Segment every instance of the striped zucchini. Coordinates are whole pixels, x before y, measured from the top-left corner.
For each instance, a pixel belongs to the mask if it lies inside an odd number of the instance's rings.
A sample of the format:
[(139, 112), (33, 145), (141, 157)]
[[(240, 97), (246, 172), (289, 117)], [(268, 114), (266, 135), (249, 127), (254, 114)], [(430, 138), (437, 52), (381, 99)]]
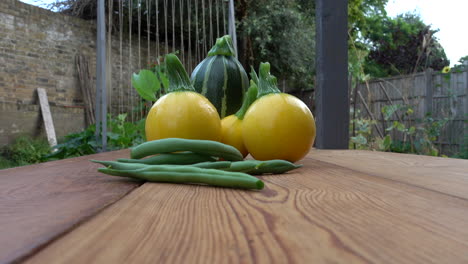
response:
[(207, 57), (196, 67), (192, 73), (191, 78), (196, 91), (207, 97), (210, 102), (215, 106), (221, 118), (235, 113), (242, 105), (243, 96), (249, 85), (248, 77), (241, 63), (235, 58), (235, 54), (230, 36), (227, 35), (217, 39), (216, 43), (209, 52)]

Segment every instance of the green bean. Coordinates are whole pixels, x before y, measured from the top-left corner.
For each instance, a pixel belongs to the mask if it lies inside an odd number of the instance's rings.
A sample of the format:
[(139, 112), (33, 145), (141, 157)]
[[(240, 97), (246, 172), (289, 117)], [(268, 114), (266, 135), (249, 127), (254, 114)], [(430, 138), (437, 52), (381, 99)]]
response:
[(157, 166), (166, 165), (170, 165), (175, 167), (177, 166), (186, 167), (190, 166), (194, 167), (210, 169), (226, 169), (230, 167), (231, 163), (230, 161), (207, 162), (203, 162), (192, 164), (183, 165), (175, 164), (165, 164), (153, 165), (141, 163), (134, 163), (115, 161), (108, 161), (90, 160), (93, 162), (98, 163), (104, 165), (109, 168), (120, 170), (128, 170), (147, 169), (153, 167), (151, 166), (156, 166), (156, 169), (163, 168)]
[(302, 167), (302, 165), (296, 165), (288, 161), (282, 160), (270, 160), (266, 161), (252, 160), (237, 161), (233, 162), (229, 161), (205, 162), (197, 163), (189, 165), (150, 165), (142, 163), (130, 163), (115, 161), (107, 161), (91, 160), (94, 162), (102, 164), (113, 169), (124, 170), (137, 170), (141, 169), (154, 170), (163, 170), (168, 167), (184, 167), (191, 168), (195, 167), (209, 169), (214, 169), (233, 172), (241, 172), (253, 175), (266, 174), (266, 173), (279, 174), (298, 168)]
[(90, 160), (93, 162), (98, 163), (104, 165), (113, 169), (123, 170), (127, 170), (140, 169), (145, 167), (150, 165), (148, 165), (141, 163), (127, 163), (115, 161), (108, 161)]
[(203, 162), (190, 165), (192, 166), (201, 168), (214, 169), (218, 169), (223, 170), (229, 168), (231, 165), (231, 161), (218, 161), (216, 162)]
[(106, 168), (99, 168), (98, 171), (104, 173), (115, 176), (126, 177), (154, 182), (190, 183), (201, 183), (215, 186), (236, 188), (257, 189), (263, 189), (264, 183), (260, 180), (247, 174), (235, 172), (229, 172), (211, 169), (205, 169), (188, 166), (175, 166), (153, 165), (149, 169), (129, 170), (118, 170)]
[(280, 174), (303, 166), (301, 165), (296, 165), (288, 161), (284, 160), (269, 160), (265, 161), (253, 160), (246, 160), (240, 161), (232, 162), (230, 168), (225, 169), (228, 171), (232, 171), (243, 172), (254, 175), (269, 173), (276, 174)]
[(216, 159), (210, 156), (206, 155), (199, 154), (191, 152), (184, 152), (180, 153), (164, 153), (160, 154), (144, 159), (128, 159), (120, 158), (116, 160), (120, 162), (131, 163), (140, 163), (152, 165), (167, 164), (182, 164), (180, 165), (199, 163), (209, 161), (216, 161)]
[(208, 140), (198, 140), (175, 138), (167, 138), (158, 140), (150, 141), (140, 144), (131, 150), (131, 158), (138, 159), (151, 155), (181, 151), (191, 151), (195, 153), (222, 158), (226, 160), (237, 161), (243, 160), (242, 154), (234, 147), (219, 142)]
[(255, 171), (252, 172), (252, 174), (262, 174), (266, 173), (277, 174), (281, 174), (289, 171), (295, 169), (302, 167), (302, 165), (297, 165), (288, 161), (284, 160), (266, 160), (268, 161), (263, 161), (257, 166)]
[(255, 160), (243, 160), (245, 161), (240, 161), (232, 162), (230, 168), (226, 169), (229, 171), (233, 171), (249, 173), (256, 170), (257, 166), (261, 163), (261, 161)]

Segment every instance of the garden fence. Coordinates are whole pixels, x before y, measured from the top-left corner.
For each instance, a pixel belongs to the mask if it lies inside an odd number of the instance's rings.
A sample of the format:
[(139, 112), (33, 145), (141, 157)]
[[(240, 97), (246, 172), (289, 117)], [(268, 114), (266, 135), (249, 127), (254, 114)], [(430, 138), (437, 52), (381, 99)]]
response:
[[(450, 155), (460, 151), (468, 132), (467, 116), (468, 112), (468, 69), (446, 73), (436, 72), (429, 69), (424, 72), (407, 75), (373, 80), (366, 83), (360, 83), (351, 89), (353, 104), (360, 113), (361, 117), (373, 119), (376, 123), (373, 129), (373, 134), (379, 136), (386, 133), (386, 129), (395, 121), (403, 121), (406, 127), (422, 125), (425, 118), (430, 117), (436, 120), (448, 120), (440, 130), (440, 134), (435, 143), (440, 153)], [(406, 117), (403, 111), (398, 112), (385, 121), (383, 107), (391, 105), (405, 105), (410, 107), (414, 112)], [(402, 139), (402, 133), (393, 132), (392, 138)]]

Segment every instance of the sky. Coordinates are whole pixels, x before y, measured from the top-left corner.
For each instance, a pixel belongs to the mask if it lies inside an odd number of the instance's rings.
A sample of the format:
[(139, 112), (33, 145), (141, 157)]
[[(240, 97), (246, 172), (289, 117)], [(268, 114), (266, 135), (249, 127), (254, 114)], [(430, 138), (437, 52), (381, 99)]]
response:
[[(452, 67), (462, 57), (468, 55), (468, 21), (467, 16), (468, 4), (468, 0), (446, 0), (442, 1), (438, 0), (389, 0), (386, 9), (389, 16), (394, 17), (400, 14), (408, 12), (415, 12), (420, 15), (425, 24), (431, 25), (433, 29), (440, 29), (435, 35), (444, 49)], [(43, 7), (47, 7), (47, 5), (56, 1), (54, 0), (20, 0), (23, 2)]]

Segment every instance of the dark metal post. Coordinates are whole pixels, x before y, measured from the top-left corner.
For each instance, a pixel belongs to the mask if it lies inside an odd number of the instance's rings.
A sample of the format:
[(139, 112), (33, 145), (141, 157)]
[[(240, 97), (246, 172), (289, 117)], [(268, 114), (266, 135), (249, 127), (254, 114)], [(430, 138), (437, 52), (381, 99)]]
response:
[(348, 0), (316, 0), (316, 80), (317, 85), (316, 90), (316, 118), (317, 132), (316, 147), (320, 149), (347, 149), (349, 138), (349, 111), (348, 78), (348, 64), (347, 25), (348, 21), (347, 10)]
[(107, 139), (107, 110), (106, 77), (106, 53), (105, 22), (105, 9), (104, 0), (98, 0), (97, 15), (97, 37), (96, 46), (97, 50), (96, 63), (97, 67), (96, 68), (96, 112), (96, 135), (98, 140), (99, 133), (101, 130), (101, 137), (102, 151), (106, 151)]

